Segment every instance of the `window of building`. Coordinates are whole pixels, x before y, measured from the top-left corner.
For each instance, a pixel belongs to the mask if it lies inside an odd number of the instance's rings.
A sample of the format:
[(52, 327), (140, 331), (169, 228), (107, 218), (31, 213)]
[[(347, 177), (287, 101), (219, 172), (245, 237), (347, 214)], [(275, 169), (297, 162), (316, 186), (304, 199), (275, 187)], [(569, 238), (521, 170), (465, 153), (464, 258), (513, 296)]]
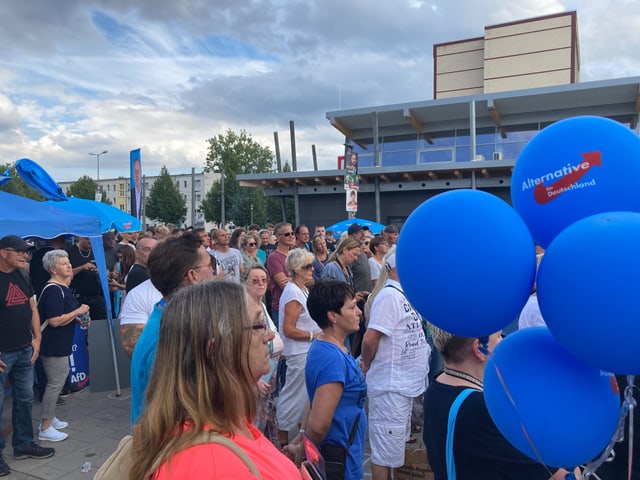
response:
[(184, 187), (186, 190), (187, 186), (187, 181), (186, 180), (182, 183), (184, 183)]
[(444, 149), (434, 149), (421, 151), (419, 155), (419, 163), (423, 164), (428, 163), (453, 162), (454, 149), (452, 148)]
[(201, 202), (201, 194), (196, 194), (196, 202)]
[(119, 191), (120, 189), (119, 195), (121, 196), (125, 196), (125, 184), (121, 182)]
[(196, 188), (201, 188), (201, 179), (196, 179), (196, 183), (195, 184)]

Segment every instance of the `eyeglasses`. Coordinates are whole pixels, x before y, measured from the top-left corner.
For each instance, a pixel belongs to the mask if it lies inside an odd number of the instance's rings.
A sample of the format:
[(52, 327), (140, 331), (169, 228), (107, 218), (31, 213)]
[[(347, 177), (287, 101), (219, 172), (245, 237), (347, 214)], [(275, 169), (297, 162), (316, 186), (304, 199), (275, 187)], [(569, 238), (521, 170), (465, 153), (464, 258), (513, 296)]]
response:
[(9, 251), (11, 251), (20, 254), (26, 254), (29, 252), (26, 250), (19, 250), (12, 248), (7, 248), (9, 247), (3, 249)]
[(201, 268), (207, 267), (211, 269), (212, 271), (214, 268), (214, 266), (212, 262), (209, 262), (209, 263), (196, 266), (191, 268), (190, 270), (197, 270)]
[(251, 280), (251, 284), (255, 285), (262, 284), (266, 284), (268, 283), (268, 279), (264, 278), (265, 279), (260, 278), (256, 278)]
[(288, 232), (284, 232), (279, 234), (279, 235), (287, 237), (290, 237), (294, 235), (294, 232), (292, 231)]
[(262, 323), (264, 324), (256, 324), (246, 327), (244, 327), (245, 330), (249, 330), (258, 331), (262, 330), (261, 334), (265, 334), (267, 330), (268, 326), (266, 323)]
[(255, 242), (251, 242), (253, 243), (247, 243), (246, 246), (249, 247), (254, 247), (258, 244)]
[(308, 265), (304, 265), (300, 268), (307, 270), (312, 270), (314, 268), (313, 264), (306, 264)]

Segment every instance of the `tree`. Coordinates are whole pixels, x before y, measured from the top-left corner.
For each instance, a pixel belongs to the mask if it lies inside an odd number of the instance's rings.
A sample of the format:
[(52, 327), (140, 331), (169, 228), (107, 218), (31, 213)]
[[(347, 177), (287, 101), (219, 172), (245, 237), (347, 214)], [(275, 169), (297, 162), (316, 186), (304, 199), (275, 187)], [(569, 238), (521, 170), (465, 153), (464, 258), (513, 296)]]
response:
[[(75, 182), (70, 185), (66, 192), (67, 196), (92, 200), (95, 200), (95, 194), (98, 187), (97, 183), (92, 178), (87, 175), (84, 175)], [(106, 203), (111, 203), (106, 196), (106, 192), (102, 191), (101, 202)]]
[(145, 213), (148, 218), (158, 220), (164, 223), (172, 223), (178, 225), (182, 224), (187, 210), (185, 201), (165, 166), (163, 166), (159, 176), (151, 188), (149, 196), (145, 206)]
[(27, 185), (24, 181), (18, 174), (14, 166), (10, 164), (0, 164), (0, 173), (4, 174), (8, 169), (7, 175), (13, 178), (1, 186), (0, 185), (0, 190), (20, 196), (40, 201), (44, 198)]
[[(233, 220), (238, 225), (248, 225), (252, 219), (256, 223), (263, 223), (266, 217), (266, 199), (262, 190), (248, 187), (241, 187), (236, 179), (237, 174), (264, 173), (271, 172), (273, 168), (273, 155), (269, 147), (263, 147), (253, 139), (246, 131), (242, 130), (239, 135), (229, 129), (225, 134), (221, 134), (208, 140), (209, 148), (204, 168), (206, 172), (221, 172), (224, 176), (225, 221)], [(202, 204), (202, 208), (207, 221), (221, 222), (221, 209), (222, 187), (220, 182), (216, 182), (207, 193)]]

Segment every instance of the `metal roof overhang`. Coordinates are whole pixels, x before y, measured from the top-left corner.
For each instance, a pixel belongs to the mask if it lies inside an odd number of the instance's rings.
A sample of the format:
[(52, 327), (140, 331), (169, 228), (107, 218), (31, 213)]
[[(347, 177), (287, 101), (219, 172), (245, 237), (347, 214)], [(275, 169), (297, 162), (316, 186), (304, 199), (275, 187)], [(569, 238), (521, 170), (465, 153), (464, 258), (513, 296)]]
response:
[[(508, 126), (536, 122), (546, 123), (581, 115), (605, 116), (637, 125), (640, 108), (640, 76), (619, 79), (452, 98), (328, 112), (326, 116), (333, 126), (351, 140), (363, 146), (371, 144), (376, 116), (378, 137), (416, 133), (430, 134), (450, 130), (470, 127), (471, 104), (474, 103), (476, 128), (500, 125)], [(377, 177), (381, 184), (403, 183), (405, 187), (425, 188), (423, 182), (432, 182), (434, 188), (456, 188), (460, 184), (465, 185), (472, 176), (485, 180), (490, 185), (497, 182), (506, 186), (504, 178), (510, 178), (515, 160), (409, 165), (398, 167), (372, 167), (359, 169), (361, 191), (372, 190)], [(328, 193), (343, 185), (344, 171), (330, 170), (237, 175), (241, 185), (263, 188), (268, 196), (294, 194), (293, 187), (298, 186), (298, 193)]]

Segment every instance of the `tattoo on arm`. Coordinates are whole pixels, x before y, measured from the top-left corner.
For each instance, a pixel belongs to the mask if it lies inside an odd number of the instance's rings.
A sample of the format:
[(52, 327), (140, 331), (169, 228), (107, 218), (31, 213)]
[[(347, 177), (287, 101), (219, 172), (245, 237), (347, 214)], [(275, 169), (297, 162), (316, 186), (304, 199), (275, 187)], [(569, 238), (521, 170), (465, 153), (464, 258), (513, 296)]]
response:
[(128, 358), (131, 359), (135, 346), (142, 332), (144, 325), (142, 324), (128, 324), (120, 326), (120, 331), (121, 343), (124, 351)]

